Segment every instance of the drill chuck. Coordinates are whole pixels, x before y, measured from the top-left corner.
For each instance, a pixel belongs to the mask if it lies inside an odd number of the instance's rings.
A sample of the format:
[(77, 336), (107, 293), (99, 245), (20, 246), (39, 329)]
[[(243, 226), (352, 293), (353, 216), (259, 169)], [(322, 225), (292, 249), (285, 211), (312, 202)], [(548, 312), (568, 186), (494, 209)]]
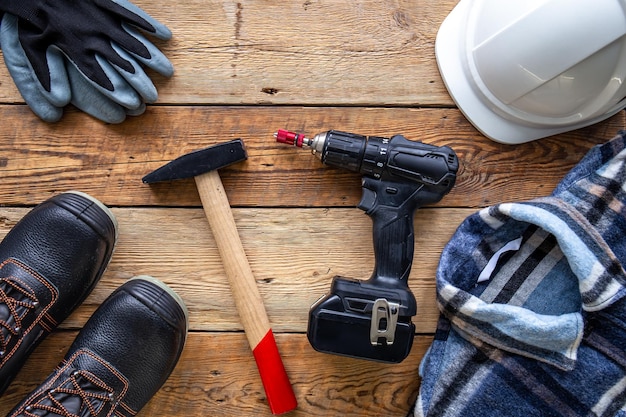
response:
[(317, 155), (320, 158), (322, 158), (326, 142), (326, 136), (327, 132), (325, 132), (318, 134), (312, 139), (307, 138), (302, 134), (281, 129), (279, 129), (274, 135), (277, 141), (277, 142), (295, 146), (301, 148), (305, 146), (310, 147), (313, 154)]
[[(378, 139), (384, 138), (369, 138), (365, 136), (351, 133), (332, 130), (318, 134), (312, 139), (306, 138), (304, 135), (284, 130), (280, 130), (274, 134), (278, 142), (293, 145), (298, 147), (302, 147), (306, 146), (311, 148), (313, 154), (317, 156), (327, 165), (341, 168), (356, 172), (374, 176), (375, 169), (370, 162), (381, 164), (379, 148), (381, 147), (373, 143)], [(365, 164), (363, 172), (360, 168)]]

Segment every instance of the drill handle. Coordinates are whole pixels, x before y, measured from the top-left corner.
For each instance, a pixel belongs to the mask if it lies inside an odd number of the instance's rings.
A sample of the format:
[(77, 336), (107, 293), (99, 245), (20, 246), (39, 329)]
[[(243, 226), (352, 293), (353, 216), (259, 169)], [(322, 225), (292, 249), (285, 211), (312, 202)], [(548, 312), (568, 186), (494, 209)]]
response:
[(375, 268), (370, 281), (380, 281), (385, 286), (396, 286), (408, 287), (408, 279), (412, 264), (414, 252), (414, 231), (413, 222), (415, 210), (433, 199), (422, 184), (381, 181), (368, 177), (363, 177), (363, 195), (358, 207), (366, 212), (373, 222), (373, 239), (375, 259)]

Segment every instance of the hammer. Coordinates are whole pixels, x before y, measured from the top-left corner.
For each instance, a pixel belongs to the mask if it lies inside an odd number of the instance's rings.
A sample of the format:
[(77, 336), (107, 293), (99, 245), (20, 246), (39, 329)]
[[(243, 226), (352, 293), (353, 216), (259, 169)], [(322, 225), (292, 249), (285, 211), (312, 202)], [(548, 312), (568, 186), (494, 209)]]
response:
[(183, 155), (145, 176), (141, 181), (148, 183), (194, 177), (205, 214), (208, 220), (221, 256), (234, 298), (236, 307), (260, 374), (271, 412), (275, 414), (281, 414), (297, 408), (297, 402), (279, 353), (266, 311), (252, 271), (243, 248), (226, 194), (217, 170), (224, 167), (247, 159), (247, 153), (241, 138)]

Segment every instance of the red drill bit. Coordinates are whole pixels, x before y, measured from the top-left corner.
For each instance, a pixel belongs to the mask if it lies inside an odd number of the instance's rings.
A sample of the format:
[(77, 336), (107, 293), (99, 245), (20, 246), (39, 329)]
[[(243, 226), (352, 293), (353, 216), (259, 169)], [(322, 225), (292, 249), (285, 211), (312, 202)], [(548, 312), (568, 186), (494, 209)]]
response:
[(304, 144), (308, 144), (309, 140), (302, 134), (297, 133), (289, 131), (283, 129), (279, 129), (274, 135), (274, 136), (278, 142), (287, 144), (299, 147), (303, 147)]

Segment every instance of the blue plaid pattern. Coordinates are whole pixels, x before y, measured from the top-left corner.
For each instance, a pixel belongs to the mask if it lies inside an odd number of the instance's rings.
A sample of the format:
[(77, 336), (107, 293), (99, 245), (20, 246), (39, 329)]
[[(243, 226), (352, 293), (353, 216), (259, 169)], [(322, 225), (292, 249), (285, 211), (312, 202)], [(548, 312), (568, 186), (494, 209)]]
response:
[(422, 382), (414, 416), (480, 417), (587, 416), (626, 417), (626, 272), (623, 267), (626, 255), (626, 133), (621, 132), (614, 140), (593, 148), (562, 180), (551, 196), (520, 203), (505, 203), (486, 208), (466, 218), (443, 250), (437, 272), (437, 299), (441, 314), (434, 340), (420, 366)]

